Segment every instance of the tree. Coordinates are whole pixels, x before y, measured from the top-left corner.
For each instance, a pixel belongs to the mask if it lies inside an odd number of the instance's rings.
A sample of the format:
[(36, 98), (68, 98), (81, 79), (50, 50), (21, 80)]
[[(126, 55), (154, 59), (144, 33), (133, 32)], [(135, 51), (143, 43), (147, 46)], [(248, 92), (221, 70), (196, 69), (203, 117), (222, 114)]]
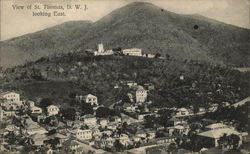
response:
[(237, 149), (239, 144), (240, 138), (238, 135), (232, 134), (229, 136), (229, 145), (234, 147), (233, 148), (233, 149)]
[(122, 143), (118, 140), (115, 140), (114, 145), (114, 146), (116, 150), (116, 151), (120, 152), (124, 150), (124, 148), (123, 144), (120, 144)]
[(44, 108), (48, 107), (48, 106), (53, 104), (51, 100), (48, 98), (43, 98), (40, 102), (40, 107)]
[(82, 103), (82, 108), (81, 108), (83, 112), (85, 115), (88, 114), (93, 114), (94, 113), (93, 108), (91, 105), (92, 104), (86, 103)]
[(160, 53), (156, 53), (155, 58), (159, 58), (161, 55)]
[(166, 150), (170, 153), (171, 153), (177, 149), (177, 147), (176, 143), (170, 143), (168, 147), (168, 150)]
[(119, 116), (120, 115), (113, 110), (105, 107), (99, 107), (96, 111), (96, 117), (102, 118), (106, 118), (110, 116), (117, 116), (115, 115)]
[(76, 116), (76, 110), (73, 108), (65, 108), (67, 109), (62, 109), (61, 111), (62, 117), (68, 120), (75, 120)]

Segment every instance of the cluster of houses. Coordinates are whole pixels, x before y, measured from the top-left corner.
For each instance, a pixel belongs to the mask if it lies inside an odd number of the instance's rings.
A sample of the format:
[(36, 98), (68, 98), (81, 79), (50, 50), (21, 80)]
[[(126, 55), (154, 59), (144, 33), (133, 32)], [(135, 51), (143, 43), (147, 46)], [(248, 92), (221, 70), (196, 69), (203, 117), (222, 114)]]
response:
[[(121, 52), (121, 54), (129, 56), (135, 56), (144, 57), (151, 58), (155, 58), (155, 55), (153, 54), (143, 54), (141, 49), (137, 48), (133, 48), (129, 49), (123, 49)], [(94, 54), (92, 55), (97, 56), (112, 55), (116, 53), (112, 50), (105, 50), (104, 47), (103, 43), (100, 43), (99, 45), (98, 43), (97, 50), (92, 53)]]
[[(50, 105), (45, 108), (37, 107), (35, 102), (30, 100), (21, 100), (19, 93), (6, 91), (0, 94), (0, 104), (1, 140), (1, 144), (0, 151), (5, 152), (21, 152), (26, 146), (30, 146), (34, 148), (33, 150), (42, 151), (45, 153), (85, 153), (89, 152), (102, 153), (109, 151), (115, 151), (118, 143), (123, 146), (123, 151), (130, 153), (135, 153), (139, 149), (147, 150), (143, 147), (154, 147), (176, 143), (177, 138), (188, 134), (191, 129), (188, 121), (188, 117), (207, 112), (204, 108), (200, 108), (198, 113), (193, 113), (191, 109), (181, 108), (170, 108), (174, 111), (171, 118), (168, 120), (169, 124), (167, 127), (158, 124), (154, 124), (151, 129), (144, 126), (146, 116), (152, 116), (159, 117), (158, 109), (149, 109), (148, 106), (153, 102), (149, 100), (148, 95), (155, 87), (150, 84), (139, 85), (131, 80), (114, 86), (115, 89), (124, 85), (128, 86), (129, 90), (127, 94), (128, 98), (128, 102), (120, 101), (112, 106), (112, 109), (117, 110), (121, 112), (121, 116), (112, 116), (105, 118), (99, 118), (94, 114), (87, 114), (83, 115), (79, 114), (74, 120), (58, 120), (56, 126), (51, 126), (43, 122), (50, 117), (52, 123), (56, 121), (53, 117), (60, 116), (60, 106)], [(217, 147), (219, 138), (225, 134), (229, 135), (234, 134), (240, 137), (239, 146), (249, 133), (238, 132), (231, 126), (221, 123), (211, 122), (204, 125), (205, 129), (198, 129), (197, 136), (208, 143), (209, 141), (211, 146), (206, 148)], [(98, 97), (91, 94), (85, 95), (76, 95), (75, 99), (77, 103), (85, 102), (91, 105), (96, 112), (99, 106)], [(218, 106), (214, 104), (209, 108), (209, 112), (214, 112)], [(134, 132), (128, 130), (134, 128)], [(13, 140), (13, 133), (15, 138)]]

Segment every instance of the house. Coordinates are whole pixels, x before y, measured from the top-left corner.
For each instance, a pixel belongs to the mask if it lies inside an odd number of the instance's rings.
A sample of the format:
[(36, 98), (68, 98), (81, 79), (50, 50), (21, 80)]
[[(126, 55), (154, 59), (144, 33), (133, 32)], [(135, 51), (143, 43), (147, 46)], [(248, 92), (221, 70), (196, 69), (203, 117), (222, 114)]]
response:
[(181, 108), (177, 109), (177, 110), (175, 114), (175, 116), (186, 116), (190, 114), (188, 109), (184, 108)]
[(138, 86), (137, 85), (137, 83), (132, 81), (128, 81), (127, 84), (127, 86), (130, 88)]
[(139, 103), (144, 103), (146, 101), (147, 97), (147, 90), (145, 90), (142, 86), (138, 86), (136, 92), (136, 102)]
[(10, 100), (8, 101), (16, 102), (20, 102), (20, 94), (19, 93), (7, 91), (8, 92), (4, 92), (0, 93), (0, 98)]
[(12, 117), (16, 116), (16, 111), (12, 110), (7, 110), (0, 106), (0, 121), (2, 121), (8, 119), (10, 117)]
[(111, 118), (110, 116), (110, 121), (113, 122), (117, 123), (121, 123), (122, 121), (121, 117), (117, 116), (112, 116)]
[(94, 105), (98, 106), (98, 98), (95, 96), (91, 94), (89, 94), (84, 96), (80, 95), (77, 95), (76, 97), (76, 101), (80, 102), (85, 101), (83, 102), (88, 103), (92, 105), (93, 107)]
[(45, 154), (53, 154), (53, 149), (50, 147), (43, 147), (42, 149), (41, 147), (41, 152)]
[(110, 147), (112, 147), (114, 145), (115, 139), (110, 137), (109, 137), (105, 139), (102, 139), (95, 141), (95, 145), (101, 148)]
[(19, 110), (23, 108), (23, 105), (21, 101), (13, 101), (5, 99), (0, 99), (1, 105), (4, 109), (8, 110), (12, 110), (15, 111)]
[(12, 132), (16, 135), (19, 135), (20, 133), (20, 127), (17, 126), (13, 124), (10, 124), (6, 126), (5, 131)]
[(22, 129), (23, 133), (28, 133), (26, 134), (32, 135), (37, 133), (38, 134), (43, 134), (47, 133), (47, 130), (39, 125), (35, 122), (30, 119), (27, 119), (25, 123), (25, 127), (26, 128)]
[(49, 139), (47, 137), (45, 134), (43, 134), (36, 133), (29, 136), (29, 140), (30, 138), (29, 142), (31, 145), (36, 146), (40, 146), (44, 145), (44, 141)]
[(63, 147), (68, 151), (74, 151), (80, 147), (81, 147), (81, 143), (78, 141), (74, 139), (70, 139), (66, 140), (63, 144)]
[(213, 124), (208, 125), (204, 128), (208, 131), (211, 130), (215, 130), (227, 128), (231, 128), (227, 125), (225, 125), (221, 123), (215, 123)]
[(42, 108), (35, 106), (31, 106), (30, 109), (29, 109), (32, 114), (41, 114), (42, 112)]
[(132, 48), (130, 49), (126, 49), (122, 50), (122, 52), (124, 55), (133, 56), (142, 56), (142, 50), (137, 48)]
[(176, 142), (175, 141), (176, 138), (173, 136), (167, 136), (169, 137), (164, 137), (156, 138), (156, 143), (159, 144), (163, 144)]
[(136, 108), (133, 104), (125, 103), (123, 105), (123, 109), (127, 112), (133, 112), (137, 109)]
[(33, 101), (27, 100), (29, 101), (26, 101), (25, 105), (26, 103), (26, 107), (27, 106), (30, 108), (35, 106), (35, 102)]
[(186, 122), (183, 118), (171, 117), (173, 118), (169, 119), (168, 123), (172, 126), (174, 126), (180, 124), (187, 124), (187, 120)]
[(83, 117), (84, 119), (84, 124), (88, 125), (89, 126), (95, 126), (97, 124), (97, 120), (95, 116), (90, 114), (88, 114)]
[(65, 142), (68, 138), (68, 136), (61, 133), (56, 133), (54, 134), (50, 136), (49, 135), (49, 139), (55, 140), (54, 139), (59, 141), (58, 147), (59, 145), (59, 147), (62, 146), (63, 142)]
[(135, 135), (136, 136), (137, 136), (141, 138), (146, 138), (147, 136), (146, 132), (143, 130), (139, 129), (139, 131), (138, 129)]
[(94, 128), (93, 130), (92, 128), (92, 136), (100, 136), (101, 134), (100, 130), (98, 128)]
[(180, 125), (170, 126), (172, 127), (167, 127), (166, 129), (169, 135), (170, 133), (171, 137), (173, 135), (183, 135), (183, 134), (187, 135), (187, 134), (190, 129), (188, 125), (182, 125), (178, 124)]
[(136, 115), (136, 118), (141, 121), (143, 121), (146, 116), (153, 116), (155, 114), (148, 112), (144, 113), (141, 113)]
[(154, 139), (156, 135), (156, 131), (152, 129), (145, 129), (146, 135), (148, 139)]
[(122, 145), (123, 144), (125, 146), (129, 146), (127, 145), (131, 144), (131, 140), (130, 139), (128, 136), (129, 135), (123, 134), (121, 134), (118, 138), (118, 139)]
[(212, 129), (198, 134), (198, 137), (205, 143), (207, 143), (203, 146), (207, 148), (216, 147), (218, 146), (218, 142), (219, 138), (223, 136), (224, 134), (229, 135), (234, 134), (239, 136), (240, 137), (240, 141), (239, 144), (240, 146), (242, 142), (242, 138), (240, 133), (232, 128), (220, 128), (218, 129)]
[(103, 129), (105, 127), (108, 125), (108, 119), (102, 118), (100, 120), (99, 118), (99, 123)]
[(118, 126), (118, 123), (114, 122), (112, 122), (108, 124), (107, 127), (108, 129), (112, 130), (116, 130)]
[(88, 140), (92, 139), (92, 131), (88, 129), (83, 130), (81, 129), (77, 129), (73, 130), (73, 132), (74, 136), (75, 135), (77, 139), (82, 140)]
[(59, 108), (58, 107), (54, 105), (51, 105), (47, 107), (47, 112), (48, 116), (57, 115), (59, 112)]

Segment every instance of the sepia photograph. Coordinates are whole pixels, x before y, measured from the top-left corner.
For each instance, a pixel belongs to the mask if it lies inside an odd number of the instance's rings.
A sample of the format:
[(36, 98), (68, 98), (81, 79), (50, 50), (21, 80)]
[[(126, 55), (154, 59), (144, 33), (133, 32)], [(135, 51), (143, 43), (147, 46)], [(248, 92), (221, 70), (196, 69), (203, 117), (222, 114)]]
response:
[(0, 0), (0, 154), (250, 154), (250, 39), (250, 0)]

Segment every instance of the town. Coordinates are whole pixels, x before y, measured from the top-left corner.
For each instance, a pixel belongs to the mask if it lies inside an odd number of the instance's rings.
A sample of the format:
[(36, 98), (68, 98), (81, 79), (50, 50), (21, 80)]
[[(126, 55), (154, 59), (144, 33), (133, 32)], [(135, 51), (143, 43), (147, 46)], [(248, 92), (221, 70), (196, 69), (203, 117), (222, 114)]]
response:
[[(115, 82), (110, 83), (113, 90), (120, 93), (119, 101), (112, 102), (107, 106), (101, 100), (101, 94), (95, 91), (77, 92), (70, 92), (70, 104), (64, 106), (59, 102), (55, 103), (48, 98), (35, 99), (35, 100), (30, 99), (20, 90), (0, 90), (0, 120), (1, 124), (0, 131), (0, 143), (1, 141), (0, 151), (4, 153), (36, 153), (59, 154), (63, 153), (86, 154), (106, 154), (111, 153), (132, 154), (175, 153), (188, 154), (195, 153), (200, 154), (232, 152), (245, 153), (249, 153), (249, 136), (247, 128), (244, 124), (224, 118), (214, 118), (223, 115), (235, 116), (234, 114), (245, 111), (249, 108), (250, 97), (230, 103), (221, 99), (221, 102), (213, 102), (212, 95), (218, 96), (223, 95), (223, 87), (230, 89), (232, 87), (214, 83), (215, 93), (208, 91), (206, 94), (211, 101), (205, 105), (200, 104), (198, 107), (194, 104), (185, 107), (174, 105), (170, 107), (159, 104), (155, 106), (156, 91), (163, 91), (153, 83), (149, 82), (139, 83), (134, 80), (124, 80), (120, 79)], [(138, 48), (119, 50), (118, 54), (121, 56), (127, 56), (147, 58), (158, 58), (162, 60), (167, 59), (161, 55), (145, 54)], [(89, 49), (85, 51), (95, 57), (103, 57), (117, 54), (117, 52), (112, 50), (105, 50), (104, 45), (99, 43), (96, 50)], [(182, 74), (175, 77), (180, 83), (184, 83), (187, 77)], [(190, 90), (198, 89), (196, 81), (191, 84)], [(197, 91), (195, 97), (199, 97), (203, 94)], [(64, 68), (60, 67), (58, 72), (65, 72)]]
[[(172, 152), (182, 142), (192, 142), (193, 138), (200, 141), (200, 152), (205, 152), (215, 147), (222, 146), (225, 148), (237, 148), (247, 141), (248, 132), (238, 132), (229, 121), (219, 122), (209, 119), (204, 119), (200, 122), (189, 122), (190, 117), (199, 116), (208, 112), (215, 112), (219, 109), (217, 104), (211, 104), (210, 109), (200, 108), (195, 114), (192, 108), (147, 108), (152, 102), (147, 99), (148, 94), (154, 87), (154, 85), (146, 84), (142, 86), (132, 81), (118, 83), (114, 88), (121, 88), (123, 85), (130, 89), (125, 98), (107, 108), (99, 104), (98, 97), (92, 94), (83, 95), (79, 94), (75, 96), (75, 103), (79, 106), (84, 105), (89, 113), (80, 113), (73, 110), (64, 109), (45, 101), (38, 106), (38, 102), (23, 99), (18, 92), (8, 91), (0, 93), (1, 103), (0, 111), (1, 129), (1, 151), (15, 153), (23, 151), (29, 152), (32, 151), (38, 151), (49, 154), (56, 153), (97, 153), (116, 152), (139, 153), (146, 153), (148, 149), (152, 149), (156, 147), (168, 147), (168, 152)], [(236, 104), (230, 105), (230, 107), (235, 108), (241, 106), (250, 101), (250, 96), (248, 98)], [(153, 118), (162, 118), (167, 121), (167, 126), (159, 125)], [(224, 140), (228, 137), (235, 138), (231, 144), (225, 144)], [(184, 153), (190, 153), (193, 151), (181, 148)], [(190, 131), (194, 133), (190, 138)], [(226, 102), (223, 107), (229, 106)]]

